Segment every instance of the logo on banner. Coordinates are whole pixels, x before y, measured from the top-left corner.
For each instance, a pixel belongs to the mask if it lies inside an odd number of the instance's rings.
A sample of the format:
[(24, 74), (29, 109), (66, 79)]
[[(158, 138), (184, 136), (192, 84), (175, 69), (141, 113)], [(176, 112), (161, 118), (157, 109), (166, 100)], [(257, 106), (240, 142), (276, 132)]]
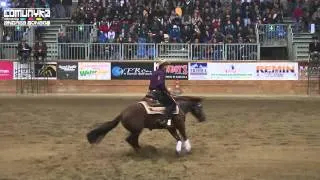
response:
[(14, 62), (14, 79), (31, 79), (29, 78), (34, 77), (34, 71), (35, 73), (34, 68), (35, 68), (33, 64), (25, 64), (18, 62)]
[(298, 64), (296, 63), (260, 63), (256, 65), (256, 74), (257, 78), (267, 79), (272, 80), (297, 80), (298, 78)]
[(78, 67), (78, 79), (81, 80), (110, 80), (111, 78), (110, 67), (111, 69), (110, 63), (95, 62), (89, 63), (79, 62)]
[(130, 76), (148, 76), (152, 75), (152, 71), (150, 70), (145, 69), (136, 67), (137, 68), (122, 68), (118, 66), (116, 66), (112, 68), (112, 75), (116, 77), (123, 76), (121, 75)]
[(189, 80), (205, 80), (209, 78), (207, 78), (208, 72), (208, 64), (206, 63), (190, 63), (189, 70)]
[(209, 70), (211, 79), (214, 80), (253, 80), (253, 76), (255, 68), (255, 65), (250, 63), (237, 63), (239, 64), (233, 63), (210, 63), (209, 66)]
[(0, 61), (0, 80), (12, 80), (13, 78), (13, 63), (10, 61)]
[(190, 75), (207, 75), (207, 63), (190, 63)]
[(62, 63), (58, 63), (58, 67), (57, 74), (58, 79), (64, 80), (65, 79), (73, 79), (77, 80), (78, 78), (78, 64), (75, 62), (60, 62)]
[(35, 77), (39, 79), (45, 78), (52, 79), (56, 79), (57, 77), (57, 64), (54, 62), (49, 62), (47, 63), (39, 64), (35, 64)]
[(188, 67), (188, 63), (182, 63), (176, 62), (172, 62), (171, 64), (167, 66), (166, 73), (166, 79), (188, 79), (188, 73), (189, 75)]
[(112, 71), (111, 69), (112, 77), (115, 79), (149, 79), (152, 74), (154, 66), (153, 67), (153, 63), (138, 63), (132, 62), (134, 63), (112, 63)]
[(238, 69), (236, 69), (234, 64), (233, 64), (228, 67), (230, 68), (226, 68), (225, 71), (227, 74), (231, 74), (230, 73), (234, 74), (240, 72), (236, 70)]
[(116, 77), (118, 77), (122, 75), (123, 73), (123, 69), (118, 66), (116, 66), (112, 68), (112, 75)]

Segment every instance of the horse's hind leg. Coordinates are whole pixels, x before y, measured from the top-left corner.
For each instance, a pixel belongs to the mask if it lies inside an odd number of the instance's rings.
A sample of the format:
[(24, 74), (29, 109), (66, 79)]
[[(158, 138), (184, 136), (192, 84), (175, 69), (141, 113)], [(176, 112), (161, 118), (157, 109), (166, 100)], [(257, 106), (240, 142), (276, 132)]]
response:
[(138, 141), (140, 133), (142, 132), (140, 131), (136, 131), (138, 132), (131, 132), (130, 134), (126, 139), (127, 142), (132, 146), (135, 151), (137, 151), (141, 148)]

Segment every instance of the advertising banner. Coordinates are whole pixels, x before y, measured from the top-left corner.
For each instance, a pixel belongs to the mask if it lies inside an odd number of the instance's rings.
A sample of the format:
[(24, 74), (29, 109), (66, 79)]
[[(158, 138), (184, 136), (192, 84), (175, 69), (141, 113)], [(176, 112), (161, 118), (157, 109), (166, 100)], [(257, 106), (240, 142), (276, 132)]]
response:
[(58, 62), (57, 69), (57, 79), (62, 80), (78, 80), (78, 63), (76, 62)]
[(108, 62), (79, 62), (78, 65), (78, 79), (81, 80), (110, 80), (111, 78), (111, 64)]
[[(299, 68), (298, 66), (299, 70), (299, 80), (308, 80), (308, 72), (309, 62), (305, 61), (301, 61), (303, 62), (298, 62)], [(314, 65), (313, 67), (309, 69), (310, 73), (311, 73), (310, 75), (310, 79), (314, 79), (315, 80), (319, 79), (320, 75), (320, 69), (318, 65)]]
[(266, 63), (268, 62), (264, 62), (260, 63), (254, 63), (256, 64), (255, 77), (253, 77), (257, 80), (298, 80), (298, 63), (296, 62), (274, 62)]
[(23, 64), (19, 62), (14, 62), (14, 73), (13, 78), (16, 79), (30, 79), (35, 76), (34, 64), (33, 63), (27, 64)]
[[(178, 80), (176, 79), (183, 80), (188, 80), (188, 63), (186, 62), (171, 62), (171, 64), (167, 66), (166, 75), (166, 79), (173, 80)], [(157, 66), (158, 67), (157, 63), (155, 63), (154, 69), (156, 70)]]
[(208, 72), (210, 80), (254, 80), (255, 69), (256, 67), (254, 63), (208, 63)]
[(111, 77), (112, 79), (123, 80), (146, 80), (150, 79), (154, 69), (154, 63), (152, 62), (112, 62), (111, 65), (112, 70), (111, 71)]
[(208, 63), (189, 63), (189, 70), (188, 79), (191, 80), (208, 80), (210, 79), (208, 75)]
[(35, 64), (34, 66), (35, 74), (35, 78), (38, 79), (57, 79), (57, 63), (55, 62), (45, 62), (47, 63), (43, 63)]
[(0, 80), (12, 80), (13, 78), (13, 69), (14, 71), (13, 62), (11, 61), (0, 61)]

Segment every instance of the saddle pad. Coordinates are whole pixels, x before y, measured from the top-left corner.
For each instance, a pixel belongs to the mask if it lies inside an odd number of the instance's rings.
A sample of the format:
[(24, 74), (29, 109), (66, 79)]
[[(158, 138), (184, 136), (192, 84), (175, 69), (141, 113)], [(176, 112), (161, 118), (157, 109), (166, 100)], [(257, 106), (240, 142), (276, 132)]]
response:
[[(141, 102), (137, 102), (143, 105), (148, 115), (149, 114), (164, 114), (165, 107), (164, 106), (160, 106), (154, 107), (150, 106), (146, 101), (139, 101)], [(177, 104), (176, 107), (175, 111), (173, 111), (173, 114), (179, 114), (179, 108)]]

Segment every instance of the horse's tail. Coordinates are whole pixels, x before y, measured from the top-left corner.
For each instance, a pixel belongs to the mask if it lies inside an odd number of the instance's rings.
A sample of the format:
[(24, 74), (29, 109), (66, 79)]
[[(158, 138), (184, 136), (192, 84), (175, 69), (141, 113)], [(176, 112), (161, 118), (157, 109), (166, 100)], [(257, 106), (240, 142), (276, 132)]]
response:
[(109, 121), (104, 123), (96, 128), (92, 130), (88, 133), (87, 134), (87, 138), (90, 144), (97, 143), (98, 143), (103, 139), (106, 134), (118, 125), (121, 120), (121, 115), (118, 115), (113, 121)]

